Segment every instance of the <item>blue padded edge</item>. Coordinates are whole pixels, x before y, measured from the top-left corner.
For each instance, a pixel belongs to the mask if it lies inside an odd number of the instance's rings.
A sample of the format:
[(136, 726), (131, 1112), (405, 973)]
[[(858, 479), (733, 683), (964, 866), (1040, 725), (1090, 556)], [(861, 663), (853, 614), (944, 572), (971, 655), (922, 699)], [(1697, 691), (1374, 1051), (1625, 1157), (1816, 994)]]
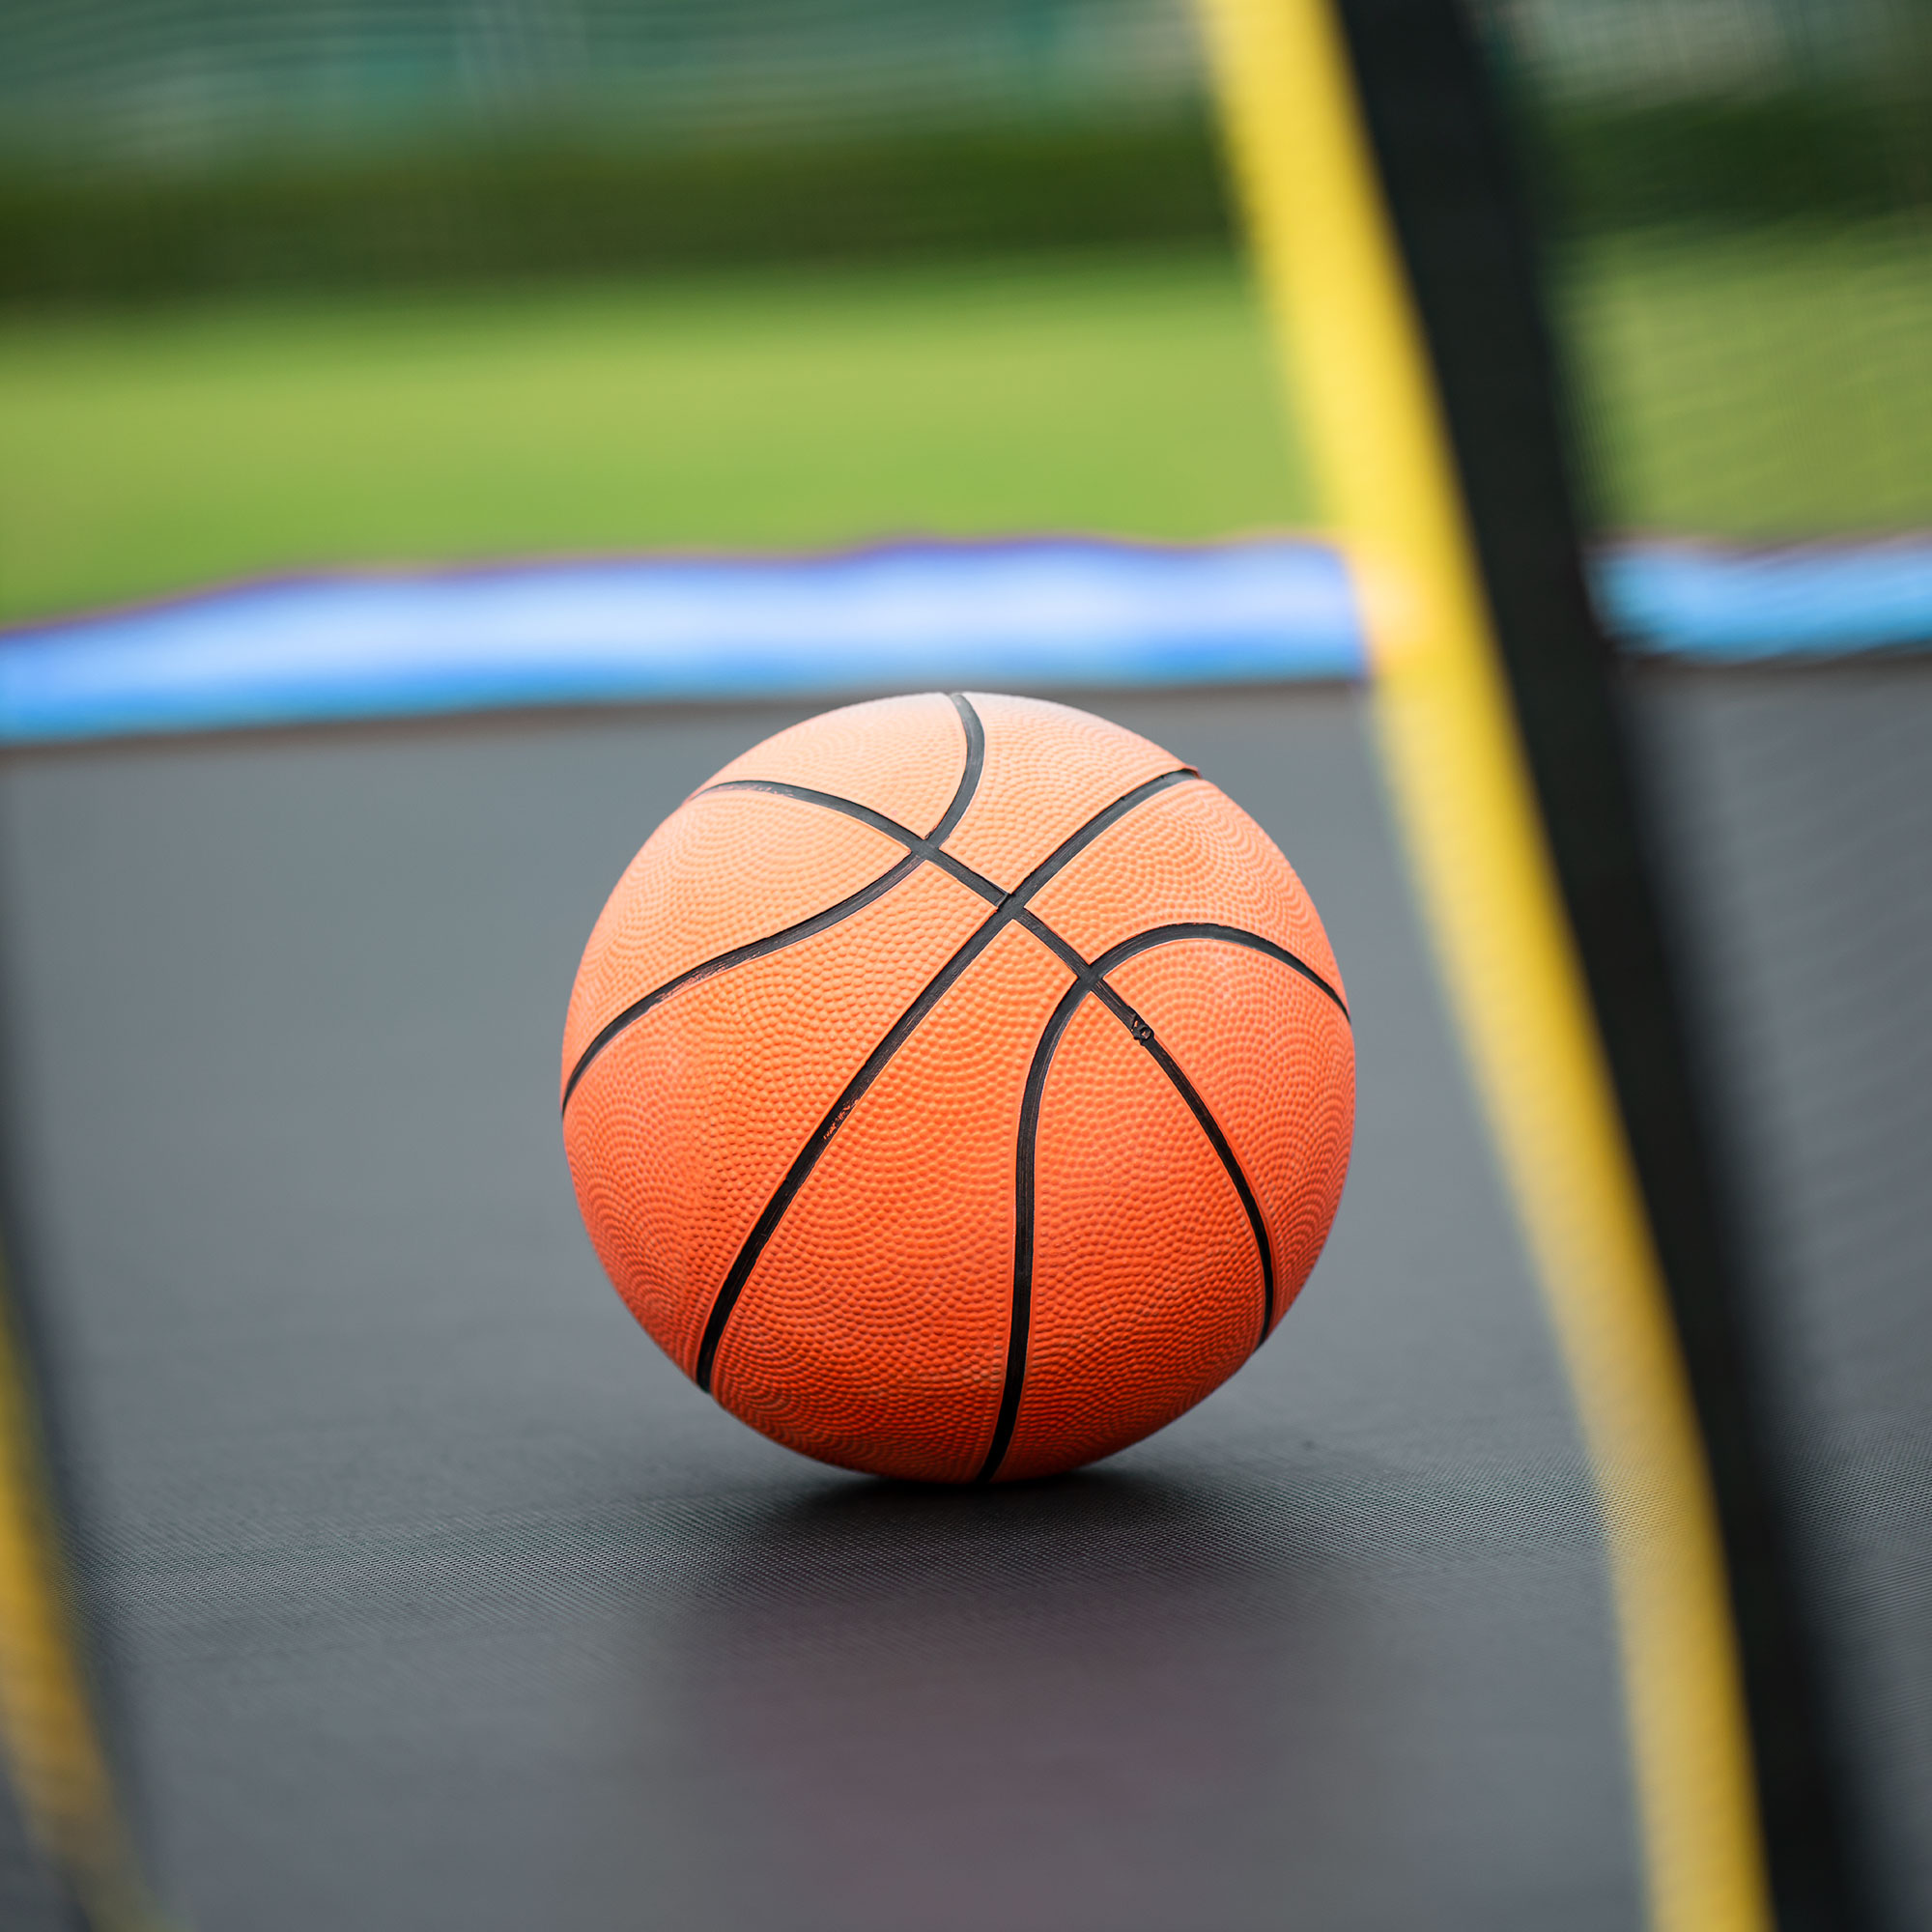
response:
[[(920, 688), (1141, 688), (1360, 678), (1366, 667), (1358, 612), (1345, 563), (1328, 544), (1277, 537), (1182, 549), (1069, 538), (981, 544), (907, 544), (817, 558), (642, 558), (271, 581), (132, 610), (18, 629), (0, 637), (0, 744), (28, 745), (131, 735), (623, 701), (815, 698)], [(1595, 583), (1607, 622), (1634, 654), (1691, 663), (1739, 664), (1932, 645), (1932, 538), (1883, 543), (1749, 553), (1670, 543), (1626, 545), (1599, 558)]]
[(271, 582), (102, 616), (17, 631), (0, 641), (0, 742), (17, 745), (124, 735), (617, 701), (813, 697), (935, 687), (1138, 687), (1358, 677), (1363, 669), (1358, 618), (1347, 571), (1330, 547), (1278, 538), (1184, 550), (1071, 539), (980, 545), (906, 545), (812, 559), (638, 559)]
[(1606, 553), (1597, 561), (1596, 588), (1607, 621), (1629, 647), (1640, 654), (1706, 664), (1743, 664), (1808, 658), (1819, 659), (1932, 646), (1932, 539), (1922, 534), (1879, 542), (1806, 546), (1753, 552), (1687, 544), (1632, 544)]

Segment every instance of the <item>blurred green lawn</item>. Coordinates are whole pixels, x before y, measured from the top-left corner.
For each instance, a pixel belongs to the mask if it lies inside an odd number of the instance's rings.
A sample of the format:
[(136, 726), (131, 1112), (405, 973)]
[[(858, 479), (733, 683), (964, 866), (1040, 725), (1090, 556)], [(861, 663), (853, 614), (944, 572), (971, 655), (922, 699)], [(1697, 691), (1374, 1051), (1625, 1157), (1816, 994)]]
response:
[(1615, 527), (1774, 540), (1932, 526), (1932, 225), (1919, 221), (1841, 230), (1650, 237), (1600, 242), (1558, 279), (1587, 440), (1598, 459), (1597, 504)]
[[(1245, 276), (1224, 258), (1185, 256), (762, 277), (441, 298), (258, 303), (85, 319), (13, 319), (0, 326), (0, 618), (19, 619), (262, 572), (334, 564), (662, 548), (812, 547), (890, 534), (1075, 529), (1180, 540), (1315, 519), (1307, 481), (1283, 434), (1265, 338)], [(1932, 522), (1932, 256), (1908, 234), (1816, 240), (1617, 243), (1575, 265), (1561, 286), (1608, 520), (1617, 526), (1767, 538)]]
[(671, 286), (215, 310), (0, 327), (0, 614), (19, 617), (261, 571), (321, 564), (671, 547), (808, 547), (903, 532), (979, 533), (1074, 528), (1185, 539), (1306, 517), (1309, 498), (1281, 437), (1264, 336), (1237, 273), (1225, 260), (1193, 258), (794, 278), (722, 278)]

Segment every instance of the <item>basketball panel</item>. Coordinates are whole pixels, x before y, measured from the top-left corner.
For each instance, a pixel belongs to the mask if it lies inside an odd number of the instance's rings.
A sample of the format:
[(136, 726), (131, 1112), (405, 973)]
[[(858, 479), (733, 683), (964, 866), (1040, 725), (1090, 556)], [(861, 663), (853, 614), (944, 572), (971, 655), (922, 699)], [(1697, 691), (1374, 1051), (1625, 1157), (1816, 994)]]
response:
[(785, 1445), (833, 1463), (918, 1480), (965, 1481), (979, 1469), (992, 1438), (1004, 1383), (1012, 1298), (1016, 1152), (1021, 1102), (1033, 1048), (1071, 976), (1028, 933), (1009, 925), (926, 1016), (857, 1104), (800, 1190), (748, 1282), (721, 1344), (712, 1384), (720, 1402)]
[(592, 1062), (564, 1115), (565, 1144), (582, 1211), (597, 1252), (620, 1295), (668, 1354), (691, 1375), (709, 1309), (743, 1241), (795, 1157), (893, 1022), (984, 917), (981, 899), (928, 867), (852, 918), (797, 945), (680, 990), (627, 1028)]
[(927, 692), (847, 706), (802, 722), (755, 746), (715, 775), (710, 784), (759, 780), (795, 784), (860, 803), (924, 837), (936, 828), (958, 788), (967, 764), (965, 727), (949, 696)]
[(974, 693), (967, 696), (981, 718), (985, 735), (984, 762), (980, 786), (956, 829), (944, 843), (947, 851), (1007, 890), (1012, 890), (1041, 861), (1097, 812), (1140, 783), (1179, 767), (1179, 761), (1148, 740), (1082, 711), (1042, 700)]
[(1351, 1149), (1354, 1100), (1353, 1042), (1348, 1019), (1318, 988), (1276, 958), (1231, 943), (1188, 939), (1135, 956), (1110, 974), (1109, 982), (1140, 1014), (1187, 1076), (1231, 1145), (1268, 1227), (1274, 1262), (1273, 1320), (1279, 1321), (1320, 1256), (1339, 1204)]
[(1297, 955), (1346, 999), (1343, 982), (1319, 914), (1287, 858), (1249, 815), (1211, 783), (1179, 785), (1153, 796), (1098, 837), (1037, 893), (1031, 909), (1091, 960), (1124, 939), (1158, 925), (1190, 922), (1224, 923), (1255, 932)]
[(1025, 1380), (1014, 1432), (998, 1475), (1003, 1481), (1052, 1472), (1109, 1455), (1158, 1429), (1210, 1393), (1244, 1361), (1259, 1338), (1264, 1302), (1261, 1256), (1238, 1194), (1198, 1122), (1156, 1063), (1109, 1010), (1090, 998), (1067, 1027), (1046, 1079), (1037, 1140), (1033, 1287)]
[(685, 972), (821, 913), (877, 879), (906, 856), (902, 844), (844, 814), (781, 796), (743, 792), (701, 795), (685, 802), (651, 837), (623, 874), (593, 928), (573, 988), (563, 1039), (562, 1077), (566, 1082), (584, 1050), (611, 1018)]

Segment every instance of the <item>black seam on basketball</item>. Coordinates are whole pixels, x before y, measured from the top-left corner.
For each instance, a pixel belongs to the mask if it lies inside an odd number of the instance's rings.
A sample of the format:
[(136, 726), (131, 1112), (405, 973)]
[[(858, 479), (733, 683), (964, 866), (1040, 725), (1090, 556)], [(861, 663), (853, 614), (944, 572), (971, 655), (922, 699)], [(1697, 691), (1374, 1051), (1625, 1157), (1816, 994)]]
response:
[(708, 1392), (717, 1351), (731, 1314), (757, 1261), (789, 1206), (847, 1116), (916, 1027), (999, 932), (1018, 919), (1029, 899), (1099, 835), (1148, 799), (1176, 784), (1199, 778), (1191, 768), (1180, 768), (1145, 781), (1098, 811), (1036, 867), (961, 945), (894, 1024), (851, 1080), (795, 1159), (741, 1248), (716, 1296), (702, 1335), (694, 1378)]
[(747, 780), (726, 781), (706, 791), (755, 791), (790, 798), (848, 815), (904, 845), (915, 857), (935, 865), (995, 905), (1006, 896), (1002, 888), (941, 848), (936, 838), (926, 838), (867, 807), (842, 797), (777, 781)]
[(786, 948), (838, 923), (879, 899), (919, 867), (922, 862), (917, 853), (909, 853), (883, 874), (839, 902), (786, 928), (707, 960), (680, 974), (621, 1010), (586, 1044), (566, 1084), (560, 1107), (564, 1110), (593, 1062), (614, 1038), (660, 1003), (678, 992), (748, 961)]
[(995, 911), (951, 957), (903, 1012), (848, 1083), (830, 1111), (791, 1165), (741, 1248), (715, 1299), (700, 1343), (695, 1378), (700, 1388), (709, 1391), (713, 1367), (724, 1327), (751, 1273), (791, 1202), (854, 1107), (923, 1018), (1009, 922)]
[(1157, 947), (1189, 939), (1206, 939), (1227, 942), (1263, 952), (1284, 964), (1309, 981), (1330, 1001), (1351, 1026), (1351, 1015), (1341, 994), (1321, 975), (1290, 951), (1267, 939), (1245, 929), (1208, 922), (1185, 922), (1151, 928), (1122, 941), (1092, 962), (1094, 973), (1105, 976), (1127, 959)]
[[(762, 789), (831, 807), (862, 819), (907, 847), (908, 856), (879, 877), (833, 906), (788, 927), (696, 965), (631, 1004), (601, 1028), (580, 1056), (565, 1085), (559, 1108), (563, 1112), (593, 1060), (619, 1035), (664, 999), (717, 974), (809, 938), (873, 903), (923, 863), (939, 860), (952, 874), (998, 902), (1000, 890), (950, 858), (929, 848), (927, 840), (855, 802), (772, 781), (729, 781), (705, 790)], [(984, 732), (977, 714), (962, 695), (951, 695), (965, 735), (965, 754), (954, 793), (932, 837), (934, 840), (947, 837), (976, 794), (983, 768)]]
[(769, 779), (752, 778), (721, 781), (696, 792), (694, 797), (711, 796), (719, 793), (750, 791), (783, 796), (831, 810), (859, 820), (911, 849), (927, 842), (920, 835), (863, 803), (792, 782)]
[[(1227, 1138), (1201, 1095), (1148, 1024), (1102, 977), (1110, 965), (1089, 962), (1065, 939), (1031, 913), (1021, 913), (1021, 923), (1050, 948), (1100, 1000), (1157, 1065), (1198, 1121), (1238, 1194), (1256, 1240), (1263, 1276), (1264, 1299), (1263, 1321), (1257, 1347), (1267, 1338), (1272, 1324), (1274, 1300), (1274, 1271), (1270, 1238), (1252, 1189)], [(1257, 935), (1247, 934), (1245, 938), (1271, 955), (1293, 956)], [(1164, 927), (1154, 931), (1171, 935), (1201, 936), (1201, 928)], [(1240, 928), (1206, 928), (1222, 937)], [(1103, 962), (1121, 963), (1112, 956), (1120, 948), (1101, 956)]]
[(1036, 1164), (1037, 1125), (1045, 1081), (1059, 1040), (1092, 988), (1083, 978), (1075, 980), (1055, 1008), (1035, 1049), (1023, 1095), (1015, 1156), (1015, 1244), (1008, 1354), (1000, 1406), (988, 1451), (974, 1480), (985, 1484), (995, 1477), (1012, 1437), (1024, 1386), (1030, 1335), (1036, 1212)]
[(1256, 1348), (1266, 1340), (1272, 1326), (1274, 1308), (1274, 1269), (1270, 1239), (1254, 1192), (1229, 1142), (1204, 1099), (1148, 1024), (1113, 988), (1102, 981), (1094, 986), (1094, 993), (1159, 1066), (1197, 1120), (1237, 1192), (1256, 1242), (1263, 1275), (1264, 1308)]
[[(1075, 984), (1048, 1023), (1029, 1073), (1016, 1155), (1016, 1207), (1014, 1278), (1007, 1372), (992, 1444), (975, 1481), (991, 1482), (1010, 1441), (1023, 1393), (1032, 1304), (1037, 1125), (1046, 1070), (1061, 1034), (1085, 994), (1094, 993), (1161, 1069), (1195, 1117), (1237, 1192), (1255, 1240), (1263, 1277), (1264, 1303), (1258, 1349), (1272, 1329), (1275, 1294), (1271, 1241), (1252, 1188), (1228, 1140), (1201, 1095), (1148, 1025), (1070, 943), (1030, 911), (1022, 911), (1018, 922), (1052, 951), (1075, 975)], [(1163, 937), (1234, 935), (1270, 954), (1298, 965), (1281, 947), (1240, 929), (1211, 926), (1154, 928)]]
[(961, 781), (946, 812), (926, 836), (934, 845), (942, 843), (956, 827), (977, 792), (983, 768), (985, 746), (984, 727), (977, 712), (963, 693), (950, 693), (949, 697), (958, 717), (966, 737), (967, 753)]

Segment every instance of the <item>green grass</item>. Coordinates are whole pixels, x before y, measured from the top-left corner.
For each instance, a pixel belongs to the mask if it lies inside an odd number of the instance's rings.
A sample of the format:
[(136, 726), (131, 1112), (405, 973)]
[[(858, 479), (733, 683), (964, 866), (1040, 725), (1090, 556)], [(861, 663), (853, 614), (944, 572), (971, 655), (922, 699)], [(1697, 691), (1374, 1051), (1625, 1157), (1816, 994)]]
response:
[(1596, 243), (1559, 281), (1588, 440), (1601, 464), (1599, 497), (1608, 521), (1619, 527), (1768, 540), (1932, 526), (1932, 231), (1919, 222), (1845, 230), (1637, 238)]
[[(0, 618), (20, 619), (267, 571), (339, 564), (653, 548), (815, 547), (895, 533), (984, 534), (1048, 527), (1179, 540), (1314, 520), (1309, 485), (1285, 438), (1260, 314), (1242, 274), (1212, 255), (794, 277), (771, 275), (479, 298), (237, 304), (110, 318), (11, 320), (0, 328)], [(1713, 535), (1790, 536), (1932, 523), (1932, 255), (1910, 230), (1879, 229), (1833, 238), (1606, 243), (1576, 265), (1560, 285), (1613, 525)]]
[(1223, 260), (1197, 257), (992, 270), (726, 279), (662, 287), (452, 299), (245, 307), (0, 328), (0, 614), (18, 618), (269, 570), (329, 564), (667, 547), (809, 547), (902, 532), (963, 534), (1073, 528), (1182, 539), (1307, 518), (1309, 496), (1280, 434), (1266, 342), (1238, 273)]

